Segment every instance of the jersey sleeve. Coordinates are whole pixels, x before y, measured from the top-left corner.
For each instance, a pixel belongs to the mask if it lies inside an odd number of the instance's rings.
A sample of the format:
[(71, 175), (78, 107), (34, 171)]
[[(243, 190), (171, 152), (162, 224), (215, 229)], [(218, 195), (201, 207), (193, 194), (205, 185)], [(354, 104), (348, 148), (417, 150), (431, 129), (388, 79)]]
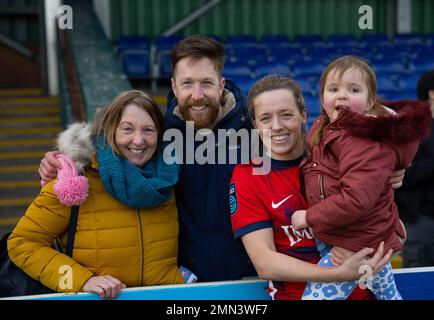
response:
[(257, 190), (255, 187), (255, 176), (252, 175), (252, 170), (250, 166), (240, 165), (234, 169), (230, 185), (229, 192), (230, 206), (232, 227), (235, 238), (239, 238), (251, 232), (261, 229), (268, 228), (272, 228), (272, 223), (267, 210), (260, 198)]

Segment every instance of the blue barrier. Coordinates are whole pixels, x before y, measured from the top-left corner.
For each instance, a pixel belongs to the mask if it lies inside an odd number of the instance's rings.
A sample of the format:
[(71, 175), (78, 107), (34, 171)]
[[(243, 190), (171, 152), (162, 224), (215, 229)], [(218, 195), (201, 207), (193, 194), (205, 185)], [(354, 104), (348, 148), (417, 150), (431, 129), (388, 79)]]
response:
[[(257, 279), (252, 280), (246, 280), (202, 283), (186, 285), (171, 285), (146, 287), (128, 288), (123, 290), (116, 300), (269, 300), (266, 288), (266, 281)], [(394, 270), (396, 283), (404, 300), (434, 300), (434, 267), (420, 268), (398, 269)], [(10, 298), (8, 299), (52, 300), (101, 300), (97, 294), (79, 293), (67, 294), (63, 293), (61, 294), (53, 294)]]

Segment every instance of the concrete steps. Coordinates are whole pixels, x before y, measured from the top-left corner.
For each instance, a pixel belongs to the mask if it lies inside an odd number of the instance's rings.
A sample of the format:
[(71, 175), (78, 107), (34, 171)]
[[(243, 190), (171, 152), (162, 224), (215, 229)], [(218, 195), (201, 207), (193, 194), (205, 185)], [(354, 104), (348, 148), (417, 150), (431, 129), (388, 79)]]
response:
[(40, 187), (38, 169), (40, 161), (46, 152), (54, 149), (57, 135), (62, 129), (60, 112), (60, 100), (56, 97), (44, 97), (40, 89), (10, 89), (8, 90), (0, 90), (0, 236), (11, 230), (40, 191)]

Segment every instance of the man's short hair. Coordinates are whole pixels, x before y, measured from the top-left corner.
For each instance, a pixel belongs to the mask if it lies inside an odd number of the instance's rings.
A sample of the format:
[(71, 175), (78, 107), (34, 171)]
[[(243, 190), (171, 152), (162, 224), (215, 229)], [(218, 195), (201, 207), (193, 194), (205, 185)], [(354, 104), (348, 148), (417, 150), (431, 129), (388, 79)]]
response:
[(429, 96), (429, 92), (430, 90), (434, 90), (434, 70), (425, 73), (421, 76), (418, 82), (417, 89), (417, 95), (419, 100), (424, 101), (428, 101)]
[(222, 44), (212, 38), (201, 35), (193, 35), (187, 37), (176, 44), (171, 53), (171, 60), (173, 72), (175, 72), (176, 66), (178, 62), (184, 58), (189, 57), (196, 60), (203, 58), (207, 58), (211, 60), (214, 64), (215, 69), (221, 78), (223, 72), (224, 56), (224, 48)]

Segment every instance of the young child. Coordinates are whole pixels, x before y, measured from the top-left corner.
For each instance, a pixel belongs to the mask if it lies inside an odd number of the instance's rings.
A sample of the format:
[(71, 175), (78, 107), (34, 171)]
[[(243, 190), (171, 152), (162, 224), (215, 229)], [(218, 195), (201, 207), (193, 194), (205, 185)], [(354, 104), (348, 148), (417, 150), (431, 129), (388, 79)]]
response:
[[(335, 60), (327, 66), (321, 78), (320, 87), (322, 106), (322, 115), (313, 125), (307, 140), (307, 158), (301, 166), (304, 182), (305, 195), (310, 209), (295, 211), (291, 219), (293, 227), (297, 230), (309, 227), (313, 229), (321, 256), (320, 265), (333, 266), (330, 249), (335, 246), (352, 251), (357, 251), (365, 247), (377, 247), (381, 241), (385, 241), (385, 250), (393, 249), (394, 253), (402, 249), (400, 238), (405, 238), (405, 231), (399, 219), (397, 209), (393, 199), (393, 191), (388, 181), (392, 171), (408, 167), (416, 152), (419, 141), (428, 131), (430, 127), (429, 106), (421, 103), (410, 101), (394, 111), (378, 103), (376, 97), (376, 81), (374, 71), (362, 60), (353, 56), (345, 56)], [(303, 295), (303, 299), (343, 299), (349, 295), (356, 286), (356, 281), (340, 283), (308, 283)], [(395, 285), (390, 262), (366, 285), (380, 300), (402, 299)]]

